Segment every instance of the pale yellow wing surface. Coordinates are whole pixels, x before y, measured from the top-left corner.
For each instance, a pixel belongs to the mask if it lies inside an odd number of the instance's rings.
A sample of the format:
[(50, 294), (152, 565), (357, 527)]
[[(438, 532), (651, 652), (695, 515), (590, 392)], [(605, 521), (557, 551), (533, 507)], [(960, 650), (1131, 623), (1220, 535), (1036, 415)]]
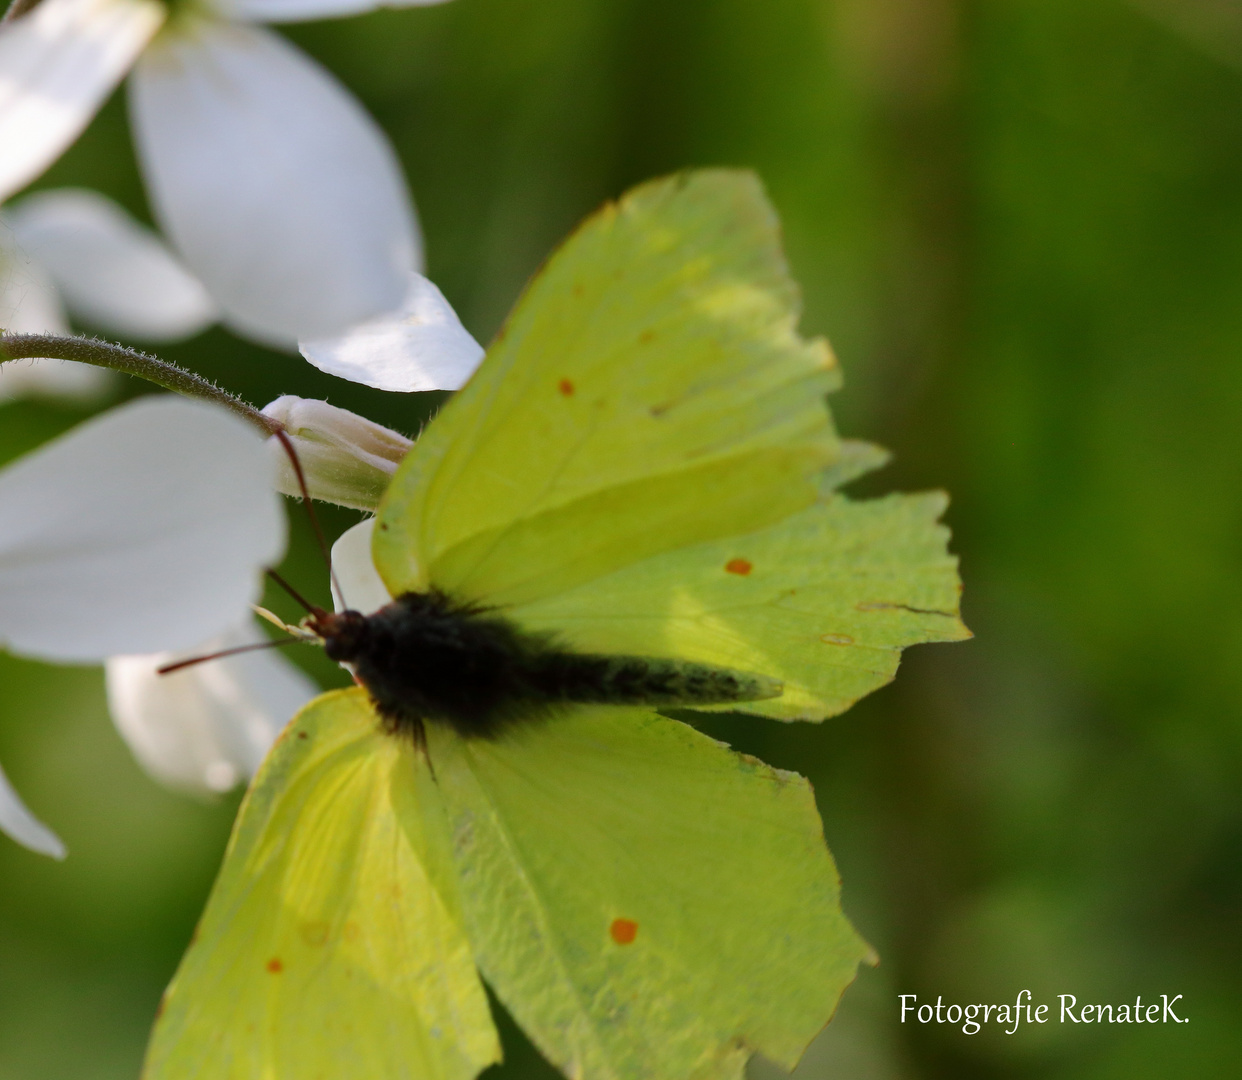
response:
[(433, 420), (395, 476), (379, 512), (373, 550), (376, 565), (393, 595), (433, 584), (455, 595), (501, 605), (525, 602), (578, 584), (647, 556), (778, 520), (814, 502), (817, 475), (840, 455), (823, 396), (838, 383), (827, 343), (797, 337), (798, 294), (781, 253), (777, 219), (754, 176), (714, 169), (644, 184), (590, 218), (554, 255), (530, 285), (473, 380)]
[(145, 1080), (368, 1080), (469, 1080), (499, 1056), (496, 1034), (462, 927), (441, 808), (424, 758), (409, 744), (377, 734), (376, 717), (360, 690), (320, 696), (297, 716), (266, 760), (242, 808), (222, 869), (193, 942), (164, 1000), (148, 1053)]
[(664, 656), (753, 671), (784, 680), (784, 693), (778, 698), (725, 707), (781, 719), (819, 719), (844, 711), (851, 703), (894, 678), (902, 648), (917, 643), (960, 640), (971, 636), (958, 617), (960, 587), (956, 559), (947, 553), (948, 529), (936, 523), (948, 500), (940, 493), (927, 493), (856, 502), (836, 494), (768, 528), (660, 554), (573, 589), (513, 609), (511, 614), (526, 627), (554, 631), (558, 639), (583, 651)]
[(756, 1050), (789, 1068), (826, 1022), (868, 950), (840, 911), (838, 881), (808, 782), (734, 752), (684, 725), (637, 709), (583, 707), (542, 724), (516, 730), (499, 741), (464, 740), (429, 728), (429, 748), (453, 830), (464, 918), (480, 970), (529, 1036), (565, 1075), (579, 1080), (719, 1080), (739, 1077), (746, 1058)]

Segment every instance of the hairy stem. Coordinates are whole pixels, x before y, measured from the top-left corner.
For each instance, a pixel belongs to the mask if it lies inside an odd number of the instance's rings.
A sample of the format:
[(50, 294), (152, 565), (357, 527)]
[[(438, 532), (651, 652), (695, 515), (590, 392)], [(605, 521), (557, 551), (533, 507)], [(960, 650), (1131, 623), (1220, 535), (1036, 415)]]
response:
[(265, 435), (279, 434), (283, 429), (280, 424), (249, 404), (191, 371), (130, 348), (88, 337), (41, 334), (22, 334), (0, 333), (0, 362), (30, 358), (47, 358), (76, 361), (133, 375), (180, 394), (220, 404), (252, 424)]

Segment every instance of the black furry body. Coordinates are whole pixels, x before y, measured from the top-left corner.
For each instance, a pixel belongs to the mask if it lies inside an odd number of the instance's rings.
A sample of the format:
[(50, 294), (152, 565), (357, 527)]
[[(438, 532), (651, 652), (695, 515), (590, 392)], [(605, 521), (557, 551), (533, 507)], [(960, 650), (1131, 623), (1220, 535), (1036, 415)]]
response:
[(497, 612), (461, 602), (435, 591), (427, 593), (407, 593), (368, 617), (353, 611), (321, 616), (316, 627), (331, 659), (350, 664), (392, 733), (407, 732), (421, 741), (423, 721), (447, 725), (464, 737), (492, 737), (519, 722), (549, 716), (565, 706), (577, 703), (666, 706), (715, 704), (774, 696), (780, 685), (761, 676), (695, 663), (646, 657), (581, 654), (558, 646), (550, 635), (526, 631)]

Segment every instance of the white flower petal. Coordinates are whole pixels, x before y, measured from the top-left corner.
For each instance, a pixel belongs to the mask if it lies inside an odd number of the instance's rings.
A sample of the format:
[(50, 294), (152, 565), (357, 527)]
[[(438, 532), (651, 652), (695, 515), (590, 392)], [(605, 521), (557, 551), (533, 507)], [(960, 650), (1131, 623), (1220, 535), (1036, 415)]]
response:
[(401, 309), (356, 326), (340, 337), (298, 341), (301, 354), (321, 371), (386, 391), (456, 390), (463, 386), (483, 358), (484, 350), (464, 328), (452, 307), (433, 283), (421, 274), (411, 274), (409, 287)]
[[(46, 270), (12, 243), (9, 222), (6, 214), (0, 220), (0, 325), (12, 333), (68, 333), (69, 329), (59, 294)], [(0, 362), (0, 402), (31, 396), (40, 396), (86, 402), (100, 397), (113, 383), (113, 373), (90, 365), (51, 359), (35, 359)]]
[[(273, 649), (213, 660), (160, 677), (155, 669), (176, 658), (172, 652), (109, 658), (105, 666), (109, 707), (116, 726), (142, 766), (158, 781), (176, 789), (202, 794), (226, 791), (252, 776), (281, 729), (301, 707), (320, 691), (299, 668)], [(249, 622), (197, 646), (191, 655), (203, 655), (227, 648), (268, 640)]]
[(9, 782), (2, 769), (0, 769), (0, 831), (31, 850), (62, 860), (66, 854), (66, 850), (60, 838), (33, 815), (19, 797)]
[(141, 399), (94, 419), (0, 471), (0, 640), (14, 651), (43, 659), (90, 662), (112, 655), (188, 647), (235, 624), (258, 592), (260, 569), (277, 561), (285, 545), (285, 523), (263, 438), (246, 423), (218, 407), (171, 397)]
[(155, 0), (44, 0), (32, 11), (0, 27), (0, 199), (6, 198), (42, 173), (80, 133), (164, 20), (165, 8)]
[(346, 16), (384, 8), (398, 8), (437, 5), (447, 0), (217, 0), (214, 9), (233, 18), (269, 22), (287, 22)]
[[(43, 267), (7, 242), (8, 236), (0, 236), (0, 326), (12, 333), (68, 333), (68, 326), (57, 290)], [(34, 396), (85, 402), (97, 399), (112, 385), (112, 372), (88, 365), (55, 359), (24, 359), (0, 363), (0, 402)], [(7, 232), (7, 220), (0, 227)]]
[(182, 266), (154, 233), (138, 224), (119, 206), (100, 194), (82, 189), (64, 189), (35, 193), (7, 210), (16, 243), (50, 273), (71, 312), (82, 321), (119, 335), (153, 341), (177, 340), (199, 332), (216, 318), (215, 306), (201, 284)]
[(236, 24), (188, 20), (159, 38), (139, 61), (130, 84), (133, 127), (150, 195), (162, 226), (236, 328), (269, 341), (332, 336), (401, 304), (408, 275), (421, 258), (413, 212), (396, 157), (381, 130), (347, 91), (316, 63), (267, 30)]
[(40, 264), (10, 242), (11, 229), (7, 213), (0, 222), (5, 235), (0, 240), (0, 327), (11, 333), (68, 333), (68, 325), (60, 297), (50, 276)]
[[(340, 536), (332, 547), (331, 553), (333, 572), (344, 596), (344, 603), (350, 609), (369, 614), (390, 603), (392, 598), (374, 566), (371, 553), (371, 546), (374, 518), (369, 518), (352, 527)], [(343, 610), (339, 596), (336, 600), (336, 610)]]
[(30, 397), (48, 398), (86, 404), (102, 397), (113, 384), (112, 372), (86, 364), (49, 358), (11, 360), (0, 365), (0, 402)]

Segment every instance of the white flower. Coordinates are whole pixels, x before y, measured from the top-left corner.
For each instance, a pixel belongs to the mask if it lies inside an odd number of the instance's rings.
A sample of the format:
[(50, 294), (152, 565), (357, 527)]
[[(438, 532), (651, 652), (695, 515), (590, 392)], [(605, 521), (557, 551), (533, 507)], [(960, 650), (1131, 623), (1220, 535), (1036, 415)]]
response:
[[(161, 225), (219, 304), (226, 322), (245, 333), (276, 344), (331, 336), (401, 306), (409, 272), (420, 267), (422, 245), (396, 156), (378, 126), (330, 74), (278, 36), (253, 24), (254, 20), (289, 21), (355, 13), (384, 6), (379, 0), (208, 0), (180, 9), (172, 19), (158, 0), (46, 0), (0, 29), (0, 199), (37, 177), (79, 134), (99, 106), (131, 67), (131, 121), (149, 194)], [(441, 0), (401, 0), (390, 6), (415, 6)]]
[(485, 351), (467, 331), (439, 289), (424, 276), (412, 272), (403, 305), (397, 312), (361, 324), (335, 338), (299, 341), (299, 350), (308, 361), (327, 373), (387, 391), (401, 392), (460, 389), (481, 362)]
[[(383, 390), (401, 392), (461, 388), (481, 362), (485, 351), (465, 329), (440, 290), (427, 278), (411, 272), (405, 302), (398, 312), (364, 323), (337, 338), (298, 342), (304, 356), (323, 371)], [(411, 448), (412, 440), (363, 417), (323, 401), (286, 395), (265, 406), (264, 414), (279, 422), (295, 447), (311, 497), (358, 509), (374, 510), (397, 466)], [(279, 491), (297, 498), (301, 492), (283, 444), (274, 438), (268, 443), (277, 465)]]
[[(196, 334), (217, 317), (214, 306), (202, 285), (185, 270), (159, 239), (104, 196), (79, 188), (40, 192), (0, 211), (0, 326), (12, 333), (68, 333), (66, 310), (79, 322), (122, 337), (146, 341), (171, 341)], [(0, 367), (0, 400), (35, 394), (86, 400), (97, 396), (111, 383), (110, 372), (88, 365), (49, 359), (7, 363)]]
[[(206, 638), (229, 631), (258, 594), (261, 570), (279, 560), (285, 545), (285, 522), (263, 438), (245, 423), (219, 408), (174, 397), (143, 398), (86, 423), (0, 471), (0, 644), (21, 655), (58, 662), (99, 662), (109, 656), (191, 648)], [(0, 828), (22, 843), (52, 855), (64, 854), (58, 840), (26, 811), (6, 781), (0, 778)]]
[[(318, 687), (292, 663), (275, 651), (264, 650), (217, 659), (161, 676), (155, 669), (177, 658), (172, 652), (110, 658), (105, 666), (109, 710), (117, 727), (141, 765), (156, 779), (172, 788), (196, 794), (225, 792), (253, 775), (280, 730), (301, 707), (319, 693)], [(249, 622), (196, 646), (194, 656), (268, 640)]]

